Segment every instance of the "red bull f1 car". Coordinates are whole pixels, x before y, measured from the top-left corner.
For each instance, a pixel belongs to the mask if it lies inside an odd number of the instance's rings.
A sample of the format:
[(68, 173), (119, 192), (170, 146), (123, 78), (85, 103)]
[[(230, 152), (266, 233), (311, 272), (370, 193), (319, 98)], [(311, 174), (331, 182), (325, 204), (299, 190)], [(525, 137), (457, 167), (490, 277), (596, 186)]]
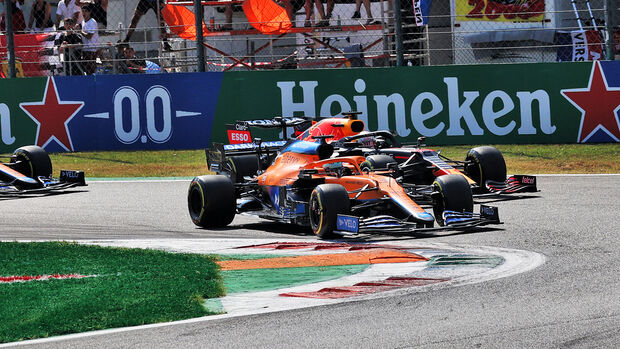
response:
[[(328, 142), (334, 135), (312, 135), (311, 140), (293, 139), (276, 142), (263, 142), (259, 139), (252, 143), (228, 144), (215, 144), (207, 152), (208, 167), (217, 175), (198, 176), (192, 180), (188, 193), (188, 210), (193, 223), (201, 227), (210, 228), (224, 227), (232, 222), (236, 214), (249, 214), (265, 219), (311, 227), (312, 231), (320, 238), (327, 238), (364, 233), (401, 234), (413, 234), (446, 229), (465, 230), (484, 225), (500, 223), (497, 207), (481, 205), (479, 213), (473, 213), (474, 204), (470, 185), (464, 176), (452, 174), (436, 178), (424, 194), (415, 193), (410, 194), (395, 177), (399, 167), (395, 164), (385, 169), (363, 168), (359, 166), (366, 161), (366, 157), (358, 155), (334, 155), (334, 146)], [(364, 128), (357, 120), (339, 119), (342, 138), (359, 132)], [(306, 120), (297, 120), (277, 118), (272, 126), (260, 125), (264, 127), (283, 127), (296, 126)], [(426, 211), (415, 199), (425, 194), (432, 205), (432, 213)], [(246, 132), (244, 128), (234, 127), (233, 131)]]
[[(510, 197), (505, 194), (513, 194), (537, 192), (536, 177), (529, 175), (513, 175), (507, 178), (507, 173), (505, 161), (500, 151), (492, 146), (484, 146), (473, 148), (467, 153), (464, 161), (453, 160), (441, 155), (439, 151), (426, 148), (424, 144), (425, 137), (420, 137), (416, 145), (401, 145), (391, 133), (386, 131), (368, 132), (354, 132), (363, 126), (363, 122), (355, 119), (359, 112), (345, 113), (345, 118), (328, 118), (315, 123), (297, 137), (306, 141), (316, 135), (330, 134), (334, 135), (330, 143), (337, 149), (336, 154), (340, 156), (360, 155), (365, 157), (365, 161), (359, 165), (363, 169), (386, 169), (390, 163), (397, 163), (398, 171), (393, 172), (395, 176), (401, 178), (404, 185), (411, 187), (413, 185), (428, 185), (433, 183), (435, 179), (441, 176), (454, 174), (463, 176), (471, 186), (476, 197)], [(346, 134), (342, 131), (347, 129), (339, 124), (347, 124), (358, 123), (357, 129)]]
[(86, 186), (84, 173), (81, 171), (61, 170), (59, 179), (52, 177), (52, 164), (48, 154), (45, 150), (37, 146), (25, 146), (17, 149), (13, 153), (9, 158), (9, 162), (4, 163), (0, 163), (0, 197), (5, 196), (33, 195), (44, 194), (61, 191), (70, 188), (78, 186)]

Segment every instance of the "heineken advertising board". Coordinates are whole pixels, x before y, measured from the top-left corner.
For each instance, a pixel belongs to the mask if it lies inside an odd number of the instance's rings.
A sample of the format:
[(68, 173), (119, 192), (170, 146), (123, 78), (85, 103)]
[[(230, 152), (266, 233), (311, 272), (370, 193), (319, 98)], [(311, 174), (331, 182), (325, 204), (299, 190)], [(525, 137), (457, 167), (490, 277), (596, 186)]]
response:
[(277, 116), (335, 116), (344, 111), (357, 110), (370, 131), (385, 129), (393, 130), (403, 142), (414, 142), (420, 136), (426, 136), (429, 144), (554, 143), (620, 142), (620, 61), (601, 62), (392, 68), (209, 73), (37, 78), (0, 80), (0, 152), (10, 152), (21, 145), (36, 144), (53, 151), (164, 149), (194, 149), (207, 147), (210, 141), (226, 141), (226, 125), (236, 120), (265, 119)]

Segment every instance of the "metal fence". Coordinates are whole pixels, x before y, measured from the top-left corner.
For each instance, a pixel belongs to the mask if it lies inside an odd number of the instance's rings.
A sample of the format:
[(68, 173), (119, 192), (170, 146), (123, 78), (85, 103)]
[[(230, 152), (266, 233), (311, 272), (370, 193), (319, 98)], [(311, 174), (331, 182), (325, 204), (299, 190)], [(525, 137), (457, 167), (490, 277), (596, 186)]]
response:
[[(209, 71), (330, 68), (347, 67), (381, 67), (401, 65), (434, 65), (568, 61), (614, 59), (620, 52), (620, 0), (325, 0), (255, 0), (203, 1), (199, 7), (193, 1), (165, 0), (5, 0), (0, 8), (12, 15), (0, 25), (2, 31), (10, 23), (15, 36), (0, 36), (0, 58), (3, 62), (0, 74), (10, 76), (13, 61), (17, 76), (131, 73), (191, 72), (203, 66)], [(68, 14), (55, 15), (74, 4), (80, 12), (77, 25), (86, 16), (96, 20), (97, 42), (91, 45), (70, 44), (83, 29), (66, 28), (64, 22)], [(204, 18), (201, 51), (197, 49), (195, 10), (200, 7)], [(49, 5), (49, 22), (46, 16), (45, 3)]]

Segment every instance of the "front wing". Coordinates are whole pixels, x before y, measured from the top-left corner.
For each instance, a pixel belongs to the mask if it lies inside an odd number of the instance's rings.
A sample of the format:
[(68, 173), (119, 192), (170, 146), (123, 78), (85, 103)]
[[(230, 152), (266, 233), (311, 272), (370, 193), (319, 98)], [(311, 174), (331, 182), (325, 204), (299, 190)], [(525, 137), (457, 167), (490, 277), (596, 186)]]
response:
[(53, 193), (61, 192), (67, 189), (82, 186), (86, 186), (84, 172), (80, 171), (61, 170), (59, 178), (48, 178), (42, 177), (35, 179), (41, 186), (25, 189), (14, 185), (14, 183), (0, 182), (0, 196), (10, 197), (15, 196), (43, 195)]
[(338, 215), (337, 220), (337, 228), (334, 232), (341, 235), (353, 235), (371, 233), (379, 233), (389, 235), (405, 235), (450, 230), (469, 230), (473, 228), (493, 224), (502, 224), (499, 219), (498, 208), (491, 206), (481, 205), (479, 214), (468, 212), (445, 211), (443, 215), (445, 226), (441, 227), (427, 228), (419, 228), (415, 222), (407, 222), (388, 215), (383, 215), (365, 218), (348, 215)]
[(538, 192), (536, 181), (536, 177), (528, 175), (512, 175), (503, 182), (486, 181), (485, 185), (487, 190), (491, 193), (496, 194), (511, 194), (531, 192)]

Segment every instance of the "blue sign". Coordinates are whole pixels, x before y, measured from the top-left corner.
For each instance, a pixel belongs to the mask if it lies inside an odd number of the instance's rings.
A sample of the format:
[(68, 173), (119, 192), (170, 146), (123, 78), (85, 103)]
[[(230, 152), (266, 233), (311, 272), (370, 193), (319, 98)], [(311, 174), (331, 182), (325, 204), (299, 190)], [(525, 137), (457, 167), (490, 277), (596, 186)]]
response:
[[(62, 137), (50, 137), (50, 141), (45, 144), (45, 150), (52, 151), (136, 150), (195, 149), (208, 147), (221, 83), (223, 77), (223, 73), (189, 74), (127, 75), (117, 76), (71, 77), (49, 78), (46, 94), (51, 85), (55, 90), (56, 98), (55, 104), (62, 105), (67, 101), (79, 107), (65, 124), (67, 134)], [(26, 105), (22, 108), (35, 109)]]

